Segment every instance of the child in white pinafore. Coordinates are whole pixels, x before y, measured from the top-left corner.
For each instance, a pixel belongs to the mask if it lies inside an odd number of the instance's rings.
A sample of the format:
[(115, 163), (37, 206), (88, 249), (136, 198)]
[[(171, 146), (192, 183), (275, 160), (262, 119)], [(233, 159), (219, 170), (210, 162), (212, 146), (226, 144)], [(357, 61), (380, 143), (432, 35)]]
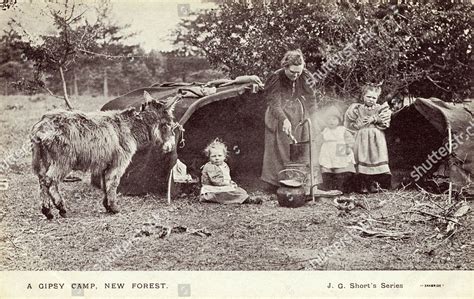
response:
[(345, 127), (341, 125), (342, 121), (342, 116), (334, 107), (334, 110), (329, 112), (326, 120), (327, 126), (322, 132), (323, 143), (321, 147), (319, 159), (323, 181), (323, 188), (327, 190), (338, 190), (346, 193), (349, 191), (348, 182), (355, 171), (354, 162), (354, 155), (352, 151), (352, 147), (354, 143), (354, 139), (352, 135)]

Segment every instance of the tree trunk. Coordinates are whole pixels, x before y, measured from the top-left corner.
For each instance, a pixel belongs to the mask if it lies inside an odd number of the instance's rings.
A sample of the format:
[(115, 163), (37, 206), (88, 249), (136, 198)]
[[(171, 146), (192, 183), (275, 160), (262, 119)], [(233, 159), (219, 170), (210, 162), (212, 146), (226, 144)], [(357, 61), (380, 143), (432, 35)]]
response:
[(103, 89), (104, 97), (108, 97), (108, 83), (107, 72), (107, 68), (104, 68), (104, 76)]
[(74, 95), (77, 97), (79, 94), (78, 90), (77, 75), (75, 69), (73, 71), (73, 79)]
[(63, 70), (61, 66), (60, 65), (59, 69), (62, 81), (62, 82), (64, 97), (65, 102), (68, 109), (71, 110), (73, 109), (68, 96), (67, 87), (65, 79)]
[(91, 81), (91, 72), (89, 69), (87, 72), (86, 80), (85, 78), (86, 89), (85, 94), (89, 96), (91, 95), (91, 85), (90, 87)]

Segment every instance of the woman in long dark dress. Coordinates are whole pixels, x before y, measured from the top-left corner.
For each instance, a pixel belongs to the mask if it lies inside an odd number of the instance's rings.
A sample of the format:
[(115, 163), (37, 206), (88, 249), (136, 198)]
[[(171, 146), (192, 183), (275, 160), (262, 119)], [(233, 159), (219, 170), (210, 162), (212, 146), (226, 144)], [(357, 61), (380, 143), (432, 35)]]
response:
[(265, 145), (261, 180), (274, 186), (279, 186), (278, 174), (284, 167), (285, 163), (290, 162), (290, 145), (292, 141), (289, 135), (292, 134), (297, 141), (305, 141), (309, 139), (307, 131), (305, 126), (297, 126), (302, 120), (306, 119), (315, 108), (316, 100), (313, 89), (315, 82), (314, 78), (306, 68), (303, 56), (301, 50), (295, 50), (286, 52), (281, 62), (282, 68), (277, 70), (270, 76), (265, 85), (265, 95), (268, 105), (265, 117)]

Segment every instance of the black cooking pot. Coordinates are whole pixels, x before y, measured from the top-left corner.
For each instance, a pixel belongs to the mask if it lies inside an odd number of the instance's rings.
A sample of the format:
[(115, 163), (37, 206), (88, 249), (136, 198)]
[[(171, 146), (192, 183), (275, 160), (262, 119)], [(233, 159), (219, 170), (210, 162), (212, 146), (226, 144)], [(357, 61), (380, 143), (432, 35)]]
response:
[(310, 156), (309, 149), (309, 141), (302, 141), (304, 142), (299, 142), (290, 144), (290, 160), (291, 162), (304, 163), (308, 163), (309, 161), (309, 154)]

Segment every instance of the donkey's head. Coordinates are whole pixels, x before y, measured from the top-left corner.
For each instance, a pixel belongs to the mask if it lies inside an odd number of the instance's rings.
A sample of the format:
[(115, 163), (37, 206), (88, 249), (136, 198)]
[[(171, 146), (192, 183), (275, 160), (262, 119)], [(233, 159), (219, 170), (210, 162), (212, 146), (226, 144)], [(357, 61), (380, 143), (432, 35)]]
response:
[(149, 93), (145, 91), (144, 96), (146, 101), (142, 106), (141, 110), (147, 114), (147, 120), (149, 127), (150, 140), (162, 146), (163, 152), (167, 153), (172, 151), (175, 145), (175, 133), (176, 125), (174, 121), (173, 113), (175, 105), (178, 99), (177, 97), (165, 102), (166, 101), (156, 101)]

